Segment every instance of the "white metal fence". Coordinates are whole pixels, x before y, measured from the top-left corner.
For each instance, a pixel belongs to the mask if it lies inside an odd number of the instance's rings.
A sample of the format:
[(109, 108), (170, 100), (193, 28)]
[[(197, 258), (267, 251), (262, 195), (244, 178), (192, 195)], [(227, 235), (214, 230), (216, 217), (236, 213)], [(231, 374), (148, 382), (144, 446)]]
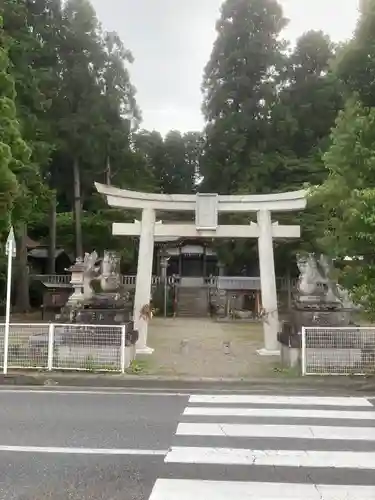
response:
[(22, 324), (10, 323), (7, 354), (4, 352), (5, 324), (0, 324), (0, 364), (5, 374), (11, 369), (63, 370), (86, 371), (110, 371), (124, 373), (126, 369), (134, 358), (135, 354), (135, 347), (127, 344), (127, 325), (113, 325), (109, 326), (99, 325), (59, 324), (49, 323)]
[(375, 327), (304, 327), (302, 330), (302, 375), (362, 375), (375, 374)]

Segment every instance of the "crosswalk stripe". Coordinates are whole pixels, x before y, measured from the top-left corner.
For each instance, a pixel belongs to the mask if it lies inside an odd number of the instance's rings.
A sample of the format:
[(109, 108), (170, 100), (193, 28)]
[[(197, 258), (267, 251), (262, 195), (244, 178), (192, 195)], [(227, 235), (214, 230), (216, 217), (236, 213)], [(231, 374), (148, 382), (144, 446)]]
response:
[[(375, 500), (375, 482), (371, 485), (375, 467), (375, 408), (368, 399), (357, 397), (276, 396), (270, 395), (217, 395), (191, 395), (176, 431), (176, 441), (165, 457), (165, 461), (174, 477), (157, 479), (149, 500), (194, 500), (198, 498), (214, 500), (227, 500), (229, 496), (243, 500)], [(273, 424), (266, 424), (262, 418), (274, 418)], [(276, 467), (282, 467), (283, 474), (277, 471)], [(317, 482), (322, 484), (313, 484), (313, 475)], [(329, 482), (350, 484), (324, 484)], [(287, 419), (301, 419), (292, 422)], [(312, 426), (308, 419), (314, 419)], [(261, 449), (252, 449), (253, 445)], [(273, 480), (279, 482), (263, 482)]]
[(293, 396), (273, 396), (251, 395), (192, 395), (189, 399), (189, 403), (210, 404), (262, 404), (285, 405), (319, 406), (370, 407), (372, 406), (371, 402), (365, 398), (353, 397), (315, 397)]
[(327, 451), (280, 450), (260, 450), (225, 448), (195, 447), (172, 447), (164, 461), (168, 463), (216, 464), (239, 465), (250, 465), (296, 467), (310, 467), (315, 468), (319, 467), (342, 468), (362, 469), (366, 470), (375, 469), (375, 452), (353, 452), (347, 451), (343, 452)]
[(345, 440), (354, 440), (375, 441), (375, 428), (352, 427), (318, 426), (296, 425), (260, 425), (238, 424), (216, 423), (179, 423), (176, 434), (187, 436), (216, 436), (239, 437), (253, 437), (299, 439)]
[(222, 500), (233, 498), (244, 500), (338, 500), (375, 500), (375, 486), (339, 485), (325, 485), (303, 484), (247, 482), (214, 481), (171, 479), (158, 479), (149, 500), (195, 500), (199, 499)]
[(265, 408), (213, 407), (187, 407), (182, 414), (189, 416), (224, 416), (245, 417), (298, 418), (334, 419), (367, 420), (375, 420), (375, 411), (351, 411), (329, 410), (303, 409), (295, 409)]

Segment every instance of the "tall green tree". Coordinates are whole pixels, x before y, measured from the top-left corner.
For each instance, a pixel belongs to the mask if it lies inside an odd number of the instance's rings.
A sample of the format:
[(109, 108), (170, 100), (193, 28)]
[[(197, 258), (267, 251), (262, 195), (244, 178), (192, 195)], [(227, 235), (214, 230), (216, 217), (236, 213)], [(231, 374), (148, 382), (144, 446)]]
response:
[(199, 178), (199, 173), (203, 139), (201, 133), (195, 132), (190, 132), (183, 134), (177, 131), (173, 130), (167, 133), (164, 139), (159, 132), (142, 130), (134, 136), (134, 143), (135, 151), (144, 159), (145, 167), (153, 179), (153, 189), (159, 192), (170, 194), (177, 193), (181, 194), (195, 192)]
[(131, 170), (133, 165), (126, 164), (131, 159), (130, 148), (131, 129), (139, 123), (140, 115), (135, 99), (135, 90), (130, 81), (127, 66), (132, 60), (130, 52), (126, 50), (116, 34), (103, 32), (92, 6), (88, 0), (69, 0), (63, 5), (62, 16), (62, 36), (57, 40), (60, 66), (60, 79), (58, 93), (52, 104), (52, 111), (56, 121), (56, 135), (58, 139), (58, 147), (52, 162), (51, 169), (54, 186), (59, 186), (58, 199), (66, 210), (74, 206), (76, 244), (75, 255), (83, 255), (82, 217), (86, 217), (85, 209), (95, 210), (95, 205), (91, 201), (94, 192), (93, 181), (110, 182), (120, 176), (123, 169)]
[(317, 234), (320, 238), (319, 242), (324, 251), (331, 256), (342, 260), (348, 256), (354, 259), (346, 262), (341, 277), (358, 301), (374, 316), (375, 312), (375, 259), (373, 249), (375, 241), (375, 155), (375, 108), (367, 108), (359, 101), (353, 98), (347, 102), (345, 109), (338, 117), (336, 127), (332, 133), (332, 144), (324, 157), (329, 176), (322, 186), (314, 191), (310, 204), (323, 215), (317, 228)]
[(217, 36), (210, 59), (205, 69), (202, 89), (204, 95), (203, 110), (206, 121), (206, 142), (202, 162), (203, 188), (219, 193), (238, 192), (249, 189), (253, 192), (264, 192), (270, 190), (263, 180), (263, 174), (269, 167), (266, 156), (268, 149), (267, 141), (270, 135), (270, 112), (276, 100), (280, 71), (284, 67), (283, 42), (280, 38), (280, 34), (286, 23), (281, 7), (276, 0), (226, 0), (221, 9), (221, 16), (216, 25)]
[(375, 39), (374, 35), (375, 31), (375, 0), (363, 0), (360, 4), (360, 14), (354, 35), (350, 42), (343, 47), (335, 64), (335, 72), (344, 84), (349, 98), (351, 93), (356, 92), (365, 106), (375, 107)]
[[(322, 159), (330, 144), (330, 132), (338, 113), (344, 105), (342, 84), (334, 73), (331, 68), (337, 49), (332, 43), (327, 35), (319, 31), (309, 31), (299, 38), (294, 49), (288, 58), (278, 101), (272, 111), (273, 145), (270, 144), (270, 149), (274, 148), (275, 152), (272, 156), (278, 161), (271, 183), (275, 192), (301, 189), (307, 185), (314, 186), (319, 185), (327, 179), (328, 171)], [(287, 244), (283, 241), (277, 249), (277, 259), (279, 263), (295, 261), (295, 254), (301, 251), (317, 251), (316, 228), (323, 216), (320, 210), (309, 208), (297, 214), (283, 216), (284, 223), (295, 223), (296, 217), (302, 228), (302, 237), (298, 241)]]
[(319, 184), (325, 180), (326, 172), (322, 159), (322, 155), (329, 145), (329, 135), (338, 113), (344, 107), (341, 84), (335, 74), (330, 69), (332, 60), (335, 55), (335, 48), (328, 36), (321, 32), (309, 31), (299, 38), (294, 50), (288, 58), (278, 102), (272, 112), (271, 118), (274, 129), (274, 148), (280, 155), (280, 167), (275, 173), (276, 189), (299, 189), (304, 183)]
[[(23, 205), (28, 216), (29, 232), (38, 239), (47, 237), (49, 221), (56, 220), (55, 210), (66, 212), (76, 208), (76, 253), (83, 253), (82, 245), (91, 248), (93, 239), (86, 236), (81, 244), (81, 226), (89, 227), (90, 236), (101, 233), (100, 216), (109, 227), (112, 215), (101, 199), (94, 194), (93, 181), (141, 184), (143, 175), (136, 176), (137, 169), (143, 167), (143, 160), (131, 150), (131, 131), (139, 122), (140, 114), (135, 101), (135, 90), (131, 84), (127, 68), (132, 58), (116, 34), (103, 32), (89, 3), (84, 0), (73, 0), (62, 5), (61, 0), (43, 0), (28, 2), (21, 0), (4, 0), (0, 7), (6, 21), (4, 30), (9, 54), (11, 75), (15, 83), (16, 94), (15, 101), (20, 130), (30, 149), (31, 157), (21, 179), (17, 178), (19, 185), (28, 195), (28, 203)], [(53, 268), (56, 240), (56, 230), (50, 230), (51, 271)], [(27, 227), (18, 216), (19, 236), (26, 243)], [(23, 251), (18, 253), (23, 267), (27, 270), (26, 244), (22, 244)], [(57, 207), (53, 195), (48, 202), (48, 191), (43, 187), (42, 178), (48, 187), (56, 193)], [(56, 218), (63, 232), (70, 215)], [(37, 203), (40, 210), (31, 209)], [(15, 218), (17, 205), (12, 211)], [(96, 239), (102, 245), (102, 237)], [(73, 186), (77, 190), (74, 197)]]
[(116, 160), (121, 156), (125, 155), (129, 151), (131, 138), (131, 131), (138, 127), (141, 117), (140, 111), (137, 105), (135, 97), (135, 88), (131, 83), (129, 73), (126, 65), (133, 63), (133, 57), (130, 51), (125, 48), (121, 40), (116, 32), (103, 33), (104, 65), (101, 72), (101, 84), (103, 88), (101, 103), (103, 108), (101, 112), (101, 125), (98, 131), (100, 142), (103, 146), (103, 162), (106, 166), (106, 172), (105, 179), (107, 184), (111, 184), (113, 175), (116, 170)]
[(21, 311), (29, 310), (28, 289), (27, 234), (27, 227), (43, 204), (45, 200), (46, 190), (42, 180), (41, 171), (48, 163), (50, 150), (48, 127), (45, 118), (45, 114), (48, 107), (48, 100), (43, 92), (43, 82), (47, 77), (49, 69), (42, 57), (47, 50), (43, 40), (43, 26), (33, 9), (33, 4), (19, 0), (4, 0), (1, 6), (1, 11), (4, 17), (4, 33), (7, 41), (10, 64), (10, 70), (15, 83), (16, 96), (15, 101), (22, 136), (30, 149), (30, 158), (18, 176), (23, 195), (21, 202), (15, 205), (12, 214), (13, 222), (16, 228), (18, 252), (17, 265), (18, 276), (17, 291), (17, 306)]
[(167, 164), (166, 180), (168, 193), (191, 193), (195, 191), (196, 175), (197, 164), (194, 160), (193, 155), (197, 153), (194, 142), (198, 138), (192, 134), (186, 135), (174, 130), (168, 133), (164, 140), (164, 146)]
[(95, 139), (95, 129), (100, 118), (98, 108), (102, 95), (102, 87), (98, 84), (104, 57), (100, 41), (99, 24), (91, 4), (85, 0), (68, 0), (64, 6), (63, 15), (63, 36), (60, 42), (59, 52), (61, 60), (61, 71), (59, 92), (54, 102), (53, 111), (57, 119), (56, 129), (60, 142), (57, 158), (60, 169), (55, 166), (54, 177), (66, 179), (68, 196), (72, 202), (75, 222), (76, 256), (83, 256), (82, 225), (82, 191), (81, 186), (82, 174), (85, 164), (92, 165), (98, 152), (97, 143)]
[(352, 40), (340, 49), (334, 67), (337, 75), (342, 81), (347, 99), (344, 111), (340, 113), (331, 137), (331, 145), (324, 157), (328, 177), (321, 187), (314, 192), (310, 202), (311, 207), (321, 214), (316, 229), (320, 237), (319, 241), (324, 251), (339, 259), (348, 256), (353, 260), (345, 260), (341, 278), (356, 300), (364, 306), (365, 310), (375, 317), (375, 263), (373, 255), (375, 220), (375, 155), (375, 85), (374, 81), (375, 69), (373, 57), (375, 53), (375, 0), (366, 0), (361, 3), (361, 11), (358, 23)]
[(0, 201), (1, 205), (0, 216), (0, 234), (3, 238), (5, 233), (9, 228), (11, 221), (11, 215), (15, 205), (19, 202), (22, 197), (22, 189), (19, 176), (29, 160), (30, 154), (30, 150), (22, 138), (20, 130), (20, 126), (17, 116), (15, 101), (16, 97), (15, 86), (14, 80), (9, 70), (8, 45), (8, 41), (5, 37), (3, 26), (2, 16), (0, 16)]

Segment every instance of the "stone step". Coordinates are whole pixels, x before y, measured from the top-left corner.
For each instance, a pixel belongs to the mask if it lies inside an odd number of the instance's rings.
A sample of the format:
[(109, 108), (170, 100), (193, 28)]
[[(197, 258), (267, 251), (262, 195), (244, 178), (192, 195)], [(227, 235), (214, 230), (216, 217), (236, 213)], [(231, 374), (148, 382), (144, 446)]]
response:
[(178, 291), (178, 296), (177, 315), (181, 317), (204, 317), (208, 316), (209, 308), (209, 303), (207, 291), (207, 287), (180, 287)]
[(178, 308), (179, 311), (183, 311), (187, 312), (192, 311), (208, 311), (208, 307), (206, 307), (206, 305), (197, 306), (193, 305), (188, 307), (189, 306), (182, 305), (180, 304)]
[(208, 301), (208, 297), (204, 295), (194, 294), (196, 295), (191, 294), (193, 295), (178, 295), (179, 300), (201, 300)]
[(197, 317), (199, 318), (208, 317), (208, 314), (209, 315), (207, 311), (178, 311), (177, 314), (178, 317)]
[(182, 293), (178, 294), (178, 296), (181, 300), (181, 298), (187, 299), (194, 298), (200, 298), (206, 300), (208, 300), (208, 298), (206, 294), (193, 293), (185, 294)]
[(194, 300), (190, 301), (178, 301), (178, 306), (181, 308), (193, 308), (191, 307), (198, 308), (206, 308), (208, 307), (208, 303), (207, 301), (197, 300)]
[(207, 297), (200, 297), (194, 296), (196, 297), (190, 296), (192, 297), (178, 297), (178, 301), (181, 302), (208, 302), (208, 301)]

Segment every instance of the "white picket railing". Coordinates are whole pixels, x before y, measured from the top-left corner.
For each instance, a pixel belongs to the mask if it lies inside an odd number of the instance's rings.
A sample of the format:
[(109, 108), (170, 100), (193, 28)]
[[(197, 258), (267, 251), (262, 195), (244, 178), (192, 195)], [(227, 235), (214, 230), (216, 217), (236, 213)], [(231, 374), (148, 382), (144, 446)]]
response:
[(10, 369), (62, 370), (85, 371), (106, 371), (123, 373), (133, 360), (135, 356), (135, 345), (127, 345), (126, 337), (128, 325), (92, 325), (45, 323), (24, 324), (20, 323), (11, 323), (9, 330), (8, 356), (4, 356), (5, 326), (3, 322), (0, 326), (0, 364), (5, 374)]
[[(70, 285), (71, 275), (69, 274), (61, 275), (57, 274), (53, 275), (44, 274), (30, 274), (30, 281), (40, 281), (44, 283), (55, 285), (61, 284)], [(121, 275), (122, 285), (130, 287), (135, 287), (136, 283), (136, 275)], [(152, 285), (158, 285), (161, 281), (161, 276), (152, 276)], [(171, 277), (168, 278), (171, 279)]]
[(69, 284), (71, 279), (71, 275), (69, 274), (60, 275), (58, 274), (49, 275), (47, 274), (34, 274), (30, 275), (30, 280), (33, 281), (40, 281), (44, 283), (56, 285), (57, 284)]
[[(212, 276), (204, 278), (204, 282), (207, 286), (231, 289), (261, 290), (261, 282), (259, 277), (251, 277)], [(69, 285), (71, 277), (70, 274), (60, 275), (59, 274), (53, 275), (32, 274), (29, 278), (33, 281), (40, 281), (44, 283), (55, 285), (56, 284), (62, 284)], [(295, 289), (298, 280), (292, 279), (289, 284), (287, 278), (276, 278), (278, 290), (286, 291), (290, 289)], [(132, 288), (136, 286), (136, 275), (122, 275), (122, 284), (126, 287)], [(153, 275), (152, 278), (152, 285), (154, 286), (160, 284), (162, 280), (162, 277)], [(171, 284), (175, 282), (179, 283), (180, 277), (175, 277), (169, 276), (167, 281)]]

